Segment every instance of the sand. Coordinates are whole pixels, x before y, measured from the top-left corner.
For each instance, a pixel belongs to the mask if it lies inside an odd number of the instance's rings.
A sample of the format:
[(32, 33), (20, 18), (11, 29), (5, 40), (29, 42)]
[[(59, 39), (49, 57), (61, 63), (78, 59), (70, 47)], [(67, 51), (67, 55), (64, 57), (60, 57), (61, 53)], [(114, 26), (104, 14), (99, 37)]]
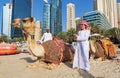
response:
[(35, 60), (36, 58), (32, 56), (27, 53), (19, 53), (21, 54), (9, 55), (0, 56), (0, 78), (120, 78), (120, 61), (114, 60), (107, 60), (103, 61), (99, 60), (90, 59), (90, 63), (91, 67), (90, 71), (88, 72), (81, 70), (76, 70), (72, 69), (72, 62), (60, 63), (62, 64), (58, 66), (58, 67), (51, 70), (50, 70), (45, 67), (29, 68), (28, 65), (32, 64)]

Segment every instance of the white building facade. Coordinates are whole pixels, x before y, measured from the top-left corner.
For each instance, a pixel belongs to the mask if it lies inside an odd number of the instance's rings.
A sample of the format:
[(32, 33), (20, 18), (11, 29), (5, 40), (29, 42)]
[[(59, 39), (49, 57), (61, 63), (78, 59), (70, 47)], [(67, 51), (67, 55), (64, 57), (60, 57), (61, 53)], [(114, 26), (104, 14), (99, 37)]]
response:
[(40, 39), (42, 34), (41, 23), (40, 21), (36, 21), (35, 24), (36, 28), (35, 26), (35, 41), (41, 40)]
[(118, 17), (118, 26), (120, 29), (120, 3), (117, 3), (117, 9), (118, 13), (117, 11)]
[(81, 20), (78, 16), (76, 19), (75, 17), (76, 28), (77, 32), (79, 30), (80, 22)]
[(2, 22), (3, 20), (2, 25), (2, 35), (5, 36), (7, 36), (10, 40), (11, 38), (11, 18), (12, 14), (11, 16), (12, 12), (12, 4), (8, 4), (10, 3), (6, 4), (3, 6), (3, 17)]
[(94, 10), (97, 10), (101, 12), (102, 13), (104, 13), (108, 20), (108, 21), (112, 27), (118, 27), (118, 23), (117, 12), (117, 5), (115, 4), (117, 4), (116, 0), (94, 0)]
[(66, 31), (67, 31), (72, 28), (76, 29), (75, 18), (75, 8), (74, 4), (70, 3), (66, 5), (68, 6), (67, 7), (66, 18), (67, 16), (66, 21)]

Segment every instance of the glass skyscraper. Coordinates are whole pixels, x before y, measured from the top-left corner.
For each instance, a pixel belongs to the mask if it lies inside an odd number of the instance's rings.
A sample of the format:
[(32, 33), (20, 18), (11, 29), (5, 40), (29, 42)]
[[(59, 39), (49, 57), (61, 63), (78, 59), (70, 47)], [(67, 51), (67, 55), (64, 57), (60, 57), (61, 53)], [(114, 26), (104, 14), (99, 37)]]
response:
[(88, 22), (90, 23), (88, 24), (92, 23), (97, 26), (99, 26), (103, 29), (110, 29), (112, 27), (108, 21), (108, 20), (104, 14), (98, 11), (93, 11), (89, 12), (83, 15), (83, 19), (87, 21)]
[(51, 11), (50, 16), (50, 30), (53, 35), (55, 35), (62, 31), (62, 4), (61, 0), (51, 0), (51, 9), (50, 13)]
[[(22, 18), (31, 17), (31, 12), (32, 4), (32, 0), (12, 0), (13, 7), (12, 12), (12, 20), (16, 19), (17, 18)], [(12, 37), (22, 37), (22, 33), (20, 29), (16, 28), (12, 29), (11, 33), (12, 31)]]
[(46, 32), (46, 28), (49, 29), (50, 29), (50, 5), (47, 0), (44, 0), (43, 9), (43, 23), (42, 30), (44, 34)]

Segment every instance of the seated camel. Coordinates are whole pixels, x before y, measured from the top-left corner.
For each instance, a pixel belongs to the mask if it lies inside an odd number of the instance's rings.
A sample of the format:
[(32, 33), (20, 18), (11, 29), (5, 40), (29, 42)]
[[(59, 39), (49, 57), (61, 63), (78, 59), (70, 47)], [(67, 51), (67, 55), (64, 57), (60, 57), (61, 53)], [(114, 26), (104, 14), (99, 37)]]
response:
[(94, 55), (96, 59), (97, 58), (102, 58), (102, 60), (105, 60), (105, 58), (112, 58), (116, 56), (116, 47), (110, 40), (104, 39), (100, 39), (102, 40), (92, 40), (88, 41), (90, 42), (90, 53)]
[(35, 38), (35, 27), (36, 27), (34, 23), (34, 20), (31, 16), (30, 18), (20, 19), (21, 18), (16, 19), (12, 22), (12, 26), (15, 27), (20, 28), (22, 31), (26, 40), (26, 41), (28, 48), (28, 49), (30, 53), (31, 54), (39, 59), (36, 60), (39, 60), (44, 59), (44, 61), (56, 64), (59, 64), (63, 61), (71, 61), (73, 58), (73, 47), (69, 45), (65, 44), (65, 42), (57, 39), (58, 38), (54, 38), (54, 40), (50, 40), (45, 42), (41, 44), (37, 44), (34, 38)]
[(94, 55), (94, 58), (102, 58), (100, 59), (105, 60), (105, 56), (104, 49), (98, 41), (94, 40), (89, 40), (90, 46), (90, 54)]

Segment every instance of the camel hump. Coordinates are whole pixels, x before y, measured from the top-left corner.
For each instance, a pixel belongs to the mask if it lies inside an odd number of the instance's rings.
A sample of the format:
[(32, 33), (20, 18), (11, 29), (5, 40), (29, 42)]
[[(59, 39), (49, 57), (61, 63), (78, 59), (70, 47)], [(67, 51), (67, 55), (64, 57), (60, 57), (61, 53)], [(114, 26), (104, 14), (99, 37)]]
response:
[(49, 62), (59, 64), (61, 62), (60, 58), (62, 57), (61, 53), (62, 53), (61, 49), (57, 46), (59, 45), (55, 45), (57, 44), (53, 41), (55, 40), (49, 40), (41, 44), (44, 48), (45, 52), (44, 56), (45, 55), (44, 57), (46, 62)]

